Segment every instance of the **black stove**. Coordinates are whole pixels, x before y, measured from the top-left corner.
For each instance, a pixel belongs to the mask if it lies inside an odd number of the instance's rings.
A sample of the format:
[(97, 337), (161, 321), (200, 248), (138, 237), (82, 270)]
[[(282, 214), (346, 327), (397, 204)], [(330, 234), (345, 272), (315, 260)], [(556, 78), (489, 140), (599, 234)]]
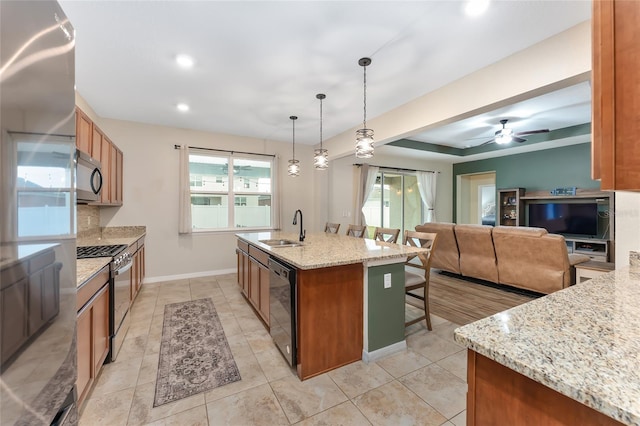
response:
[(100, 246), (87, 246), (77, 247), (77, 259), (95, 258), (102, 257), (114, 257), (128, 247), (127, 245), (102, 245)]

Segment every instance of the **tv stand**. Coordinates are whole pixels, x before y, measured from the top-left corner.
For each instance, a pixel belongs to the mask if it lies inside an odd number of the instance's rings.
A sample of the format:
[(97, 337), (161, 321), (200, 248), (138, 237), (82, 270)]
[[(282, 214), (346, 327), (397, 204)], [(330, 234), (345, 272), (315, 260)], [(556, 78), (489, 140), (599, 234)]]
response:
[(603, 262), (609, 262), (610, 241), (606, 240), (591, 238), (578, 238), (566, 236), (565, 239), (567, 245), (567, 249), (569, 253), (583, 254), (589, 256), (592, 261)]

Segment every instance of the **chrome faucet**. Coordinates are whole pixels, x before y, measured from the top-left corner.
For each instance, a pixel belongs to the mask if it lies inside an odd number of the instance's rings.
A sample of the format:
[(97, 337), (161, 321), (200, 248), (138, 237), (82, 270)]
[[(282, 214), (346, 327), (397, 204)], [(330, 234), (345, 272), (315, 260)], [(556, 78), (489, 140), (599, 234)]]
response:
[(304, 241), (306, 234), (306, 230), (303, 230), (303, 216), (302, 211), (299, 209), (295, 211), (293, 221), (293, 225), (297, 225), (297, 217), (299, 212), (300, 218), (300, 229), (299, 240), (300, 242)]

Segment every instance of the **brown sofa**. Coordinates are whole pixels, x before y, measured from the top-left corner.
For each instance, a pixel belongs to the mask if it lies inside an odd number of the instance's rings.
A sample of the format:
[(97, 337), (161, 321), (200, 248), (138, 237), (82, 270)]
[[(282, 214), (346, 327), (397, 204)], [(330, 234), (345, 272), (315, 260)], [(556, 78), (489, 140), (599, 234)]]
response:
[(418, 232), (437, 233), (438, 237), (437, 241), (438, 245), (432, 256), (431, 267), (457, 274), (461, 274), (459, 259), (459, 252), (454, 229), (456, 224), (452, 223), (434, 222), (416, 226), (415, 229)]
[(458, 244), (460, 269), (462, 275), (499, 283), (497, 262), (492, 235), (493, 226), (483, 225), (460, 224), (455, 226), (455, 236)]
[[(439, 246), (433, 255), (432, 267), (461, 275), (547, 294), (567, 287), (573, 283), (575, 274), (573, 265), (590, 260), (588, 256), (568, 253), (564, 237), (560, 235), (550, 234), (543, 228), (474, 225), (458, 225), (450, 223), (429, 223), (416, 226), (416, 231), (437, 233)], [(446, 244), (440, 245), (443, 240)]]

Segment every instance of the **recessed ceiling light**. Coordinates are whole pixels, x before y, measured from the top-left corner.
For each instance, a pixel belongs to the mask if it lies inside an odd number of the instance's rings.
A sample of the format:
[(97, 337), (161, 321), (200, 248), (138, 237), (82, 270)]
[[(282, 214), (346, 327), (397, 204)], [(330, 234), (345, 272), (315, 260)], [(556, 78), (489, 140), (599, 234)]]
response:
[(464, 7), (465, 15), (473, 17), (478, 16), (484, 13), (488, 8), (490, 0), (468, 0)]
[(183, 54), (180, 54), (176, 56), (176, 60), (177, 64), (183, 68), (189, 68), (193, 67), (194, 63), (194, 59), (191, 56)]
[(186, 104), (184, 103), (180, 103), (176, 106), (178, 110), (182, 112), (185, 112), (189, 111), (190, 107)]

